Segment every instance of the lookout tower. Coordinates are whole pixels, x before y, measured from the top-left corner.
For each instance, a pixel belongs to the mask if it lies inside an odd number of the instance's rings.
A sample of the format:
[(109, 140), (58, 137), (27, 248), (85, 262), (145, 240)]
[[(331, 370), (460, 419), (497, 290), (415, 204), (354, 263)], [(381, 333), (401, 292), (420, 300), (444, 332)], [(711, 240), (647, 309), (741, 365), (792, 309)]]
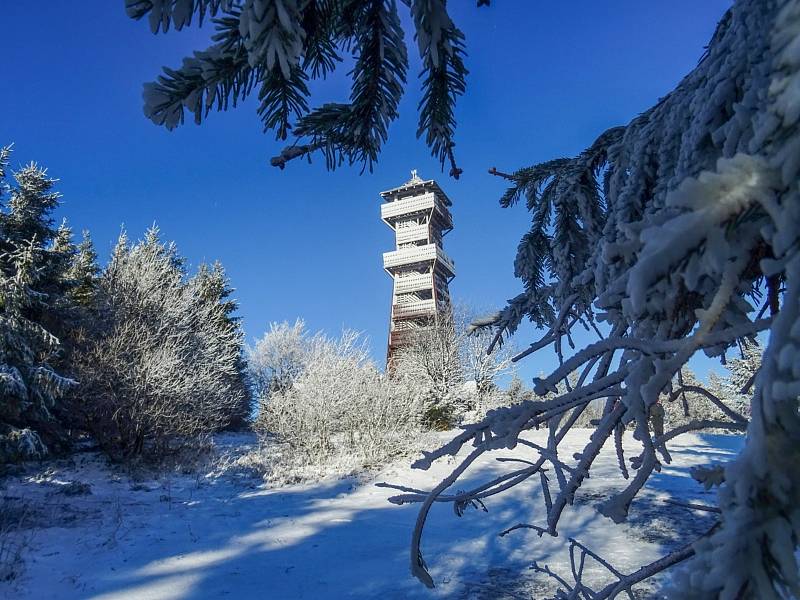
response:
[(394, 250), (383, 254), (384, 269), (393, 279), (393, 289), (387, 357), (387, 364), (391, 364), (393, 354), (401, 347), (413, 343), (415, 333), (424, 328), (434, 326), (444, 315), (450, 315), (451, 308), (448, 284), (455, 275), (455, 264), (443, 251), (443, 236), (453, 228), (450, 210), (451, 201), (435, 181), (421, 179), (414, 169), (411, 179), (401, 186), (382, 192), (381, 218), (395, 233), (396, 245)]

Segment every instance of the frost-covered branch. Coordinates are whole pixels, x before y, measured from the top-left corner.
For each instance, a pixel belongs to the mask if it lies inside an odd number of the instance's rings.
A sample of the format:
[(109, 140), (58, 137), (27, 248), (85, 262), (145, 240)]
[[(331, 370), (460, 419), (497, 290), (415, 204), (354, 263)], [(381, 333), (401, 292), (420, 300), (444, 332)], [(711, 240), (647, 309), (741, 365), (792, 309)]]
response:
[(747, 418), (732, 409), (721, 399), (717, 396), (701, 386), (687, 385), (681, 385), (670, 394), (669, 401), (672, 401), (685, 392), (693, 392), (702, 395), (708, 399), (726, 415), (734, 421), (746, 424)]
[[(583, 598), (587, 600), (611, 600), (624, 593), (629, 598), (634, 598), (633, 586), (686, 560), (694, 554), (694, 545), (698, 540), (683, 546), (629, 574), (625, 574), (617, 569), (608, 561), (574, 538), (569, 538), (569, 550), (571, 582), (547, 566), (533, 562), (533, 570), (554, 579), (561, 587), (550, 600), (565, 600), (575, 598)], [(585, 581), (587, 558), (613, 576), (615, 580), (598, 589)], [(719, 525), (717, 522), (700, 540), (702, 540), (716, 530)], [(516, 529), (527, 527), (523, 525), (519, 525), (499, 534), (504, 535)]]

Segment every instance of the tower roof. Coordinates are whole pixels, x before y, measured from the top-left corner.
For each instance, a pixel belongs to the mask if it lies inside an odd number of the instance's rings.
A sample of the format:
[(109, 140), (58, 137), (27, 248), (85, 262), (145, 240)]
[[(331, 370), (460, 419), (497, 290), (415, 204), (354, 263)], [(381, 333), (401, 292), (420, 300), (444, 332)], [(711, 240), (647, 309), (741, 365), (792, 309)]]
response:
[(434, 180), (424, 180), (418, 176), (416, 169), (411, 171), (411, 179), (400, 186), (381, 192), (381, 196), (387, 201), (391, 201), (398, 197), (403, 197), (426, 191), (431, 190), (438, 194), (446, 206), (452, 206), (452, 203), (446, 194)]

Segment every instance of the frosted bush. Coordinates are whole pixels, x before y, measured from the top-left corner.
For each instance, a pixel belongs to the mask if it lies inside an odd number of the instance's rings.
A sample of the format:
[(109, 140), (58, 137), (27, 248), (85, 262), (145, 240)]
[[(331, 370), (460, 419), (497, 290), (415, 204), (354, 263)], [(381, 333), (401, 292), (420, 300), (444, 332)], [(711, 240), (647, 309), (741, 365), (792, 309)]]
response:
[(158, 240), (157, 231), (151, 230), (142, 242), (129, 246), (123, 235), (110, 262), (98, 282), (100, 309), (96, 328), (75, 357), (81, 402), (77, 404), (87, 428), (103, 447), (119, 458), (147, 454), (158, 456), (175, 445), (196, 440), (200, 435), (225, 428), (240, 415), (247, 396), (241, 381), (241, 332), (228, 318), (228, 311), (217, 295), (206, 293), (205, 277), (188, 278), (173, 245), (164, 245)]
[(477, 312), (465, 305), (457, 304), (448, 318), (441, 318), (437, 324), (417, 330), (410, 344), (398, 350), (393, 359), (392, 373), (413, 379), (426, 390), (424, 412), (426, 426), (435, 429), (447, 429), (460, 423), (473, 420), (480, 414), (485, 413), (493, 395), (498, 395), (497, 379), (511, 370), (511, 359), (514, 350), (510, 344), (492, 353), (487, 353), (486, 348), (492, 338), (491, 332), (471, 326)]
[(265, 400), (272, 391), (278, 391), (290, 388), (304, 369), (307, 362), (307, 352), (309, 345), (304, 321), (298, 318), (292, 326), (286, 322), (270, 324), (270, 328), (256, 343), (253, 347), (248, 348), (248, 369), (256, 397)]
[(370, 359), (365, 341), (359, 333), (345, 331), (339, 339), (331, 339), (321, 335), (304, 336), (303, 343), (304, 368), (289, 387), (273, 391), (260, 401), (260, 410), (255, 427), (267, 445), (276, 443), (274, 471), (285, 476), (287, 470), (313, 477), (328, 472), (352, 471), (367, 466), (376, 466), (395, 456), (412, 451), (415, 447), (421, 427), (422, 393), (413, 386), (407, 377), (391, 378), (378, 371)]

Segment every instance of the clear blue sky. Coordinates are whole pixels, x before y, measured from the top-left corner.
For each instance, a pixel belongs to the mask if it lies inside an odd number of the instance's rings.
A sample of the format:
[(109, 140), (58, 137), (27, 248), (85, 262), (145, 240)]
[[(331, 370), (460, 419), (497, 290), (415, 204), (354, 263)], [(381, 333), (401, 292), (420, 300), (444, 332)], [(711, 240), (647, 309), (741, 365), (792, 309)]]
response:
[[(392, 246), (392, 233), (379, 219), (379, 191), (404, 183), (413, 167), (425, 178), (436, 178), (454, 201), (455, 230), (444, 241), (459, 270), (450, 290), (455, 299), (485, 307), (498, 307), (522, 289), (512, 273), (516, 245), (530, 222), (524, 207), (502, 210), (497, 203), (504, 182), (487, 174), (488, 166), (508, 170), (583, 150), (607, 127), (623, 124), (667, 94), (696, 63), (730, 0), (524, 2), (496, 0), (491, 8), (476, 9), (475, 0), (450, 0), (452, 15), (467, 36), (469, 89), (458, 105), (457, 153), (464, 173), (460, 181), (448, 179), (415, 136), (419, 62), (411, 42), (411, 79), (388, 143), (373, 174), (346, 167), (330, 174), (319, 159), (310, 165), (296, 160), (283, 172), (267, 165), (282, 145), (262, 132), (253, 99), (229, 113), (213, 113), (201, 128), (188, 123), (172, 133), (157, 127), (142, 116), (141, 83), (154, 79), (162, 65), (178, 66), (184, 55), (208, 45), (208, 32), (192, 29), (154, 37), (145, 23), (126, 18), (123, 0), (90, 0), (83, 2), (2, 2), (0, 13), (4, 90), (0, 97), (0, 144), (15, 142), (12, 166), (35, 160), (49, 169), (65, 199), (59, 216), (65, 216), (76, 231), (88, 227), (104, 260), (123, 225), (134, 238), (155, 222), (191, 262), (221, 260), (233, 282), (249, 342), (271, 322), (303, 317), (311, 329), (336, 333), (344, 326), (369, 334), (377, 360), (384, 358), (391, 285), (381, 266), (381, 253)], [(344, 69), (320, 87), (314, 103), (346, 99), (348, 87)], [(552, 359), (524, 360), (520, 370), (526, 378), (552, 366)], [(527, 328), (518, 335), (517, 344), (525, 347), (535, 332)]]

